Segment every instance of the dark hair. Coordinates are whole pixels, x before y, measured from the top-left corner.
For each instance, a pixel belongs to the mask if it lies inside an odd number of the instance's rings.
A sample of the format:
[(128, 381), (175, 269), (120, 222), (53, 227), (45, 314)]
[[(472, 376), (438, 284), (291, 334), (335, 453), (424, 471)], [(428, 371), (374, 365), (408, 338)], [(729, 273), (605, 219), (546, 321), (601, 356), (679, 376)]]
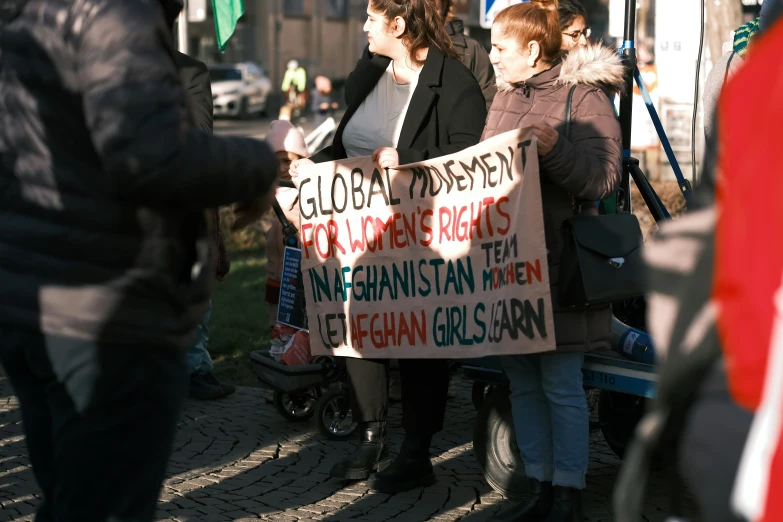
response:
[(763, 32), (773, 25), (778, 18), (783, 14), (783, 1), (779, 0), (765, 0), (761, 5), (759, 16), (759, 30)]
[(541, 48), (542, 60), (548, 63), (553, 63), (562, 56), (561, 46), (562, 38), (558, 13), (558, 0), (532, 0), (528, 2), (513, 5), (500, 12), (495, 18), (493, 24), (500, 27), (503, 34), (514, 38), (521, 49), (534, 40), (538, 42)]
[(164, 12), (164, 17), (170, 29), (173, 31), (175, 23), (180, 13), (184, 7), (184, 0), (160, 0), (160, 4)]
[(412, 61), (417, 65), (422, 65), (423, 61), (418, 59), (418, 52), (431, 46), (435, 47), (445, 55), (456, 59), (457, 55), (450, 37), (446, 31), (443, 21), (433, 0), (370, 0), (370, 7), (375, 11), (383, 14), (388, 21), (398, 17), (402, 17), (406, 24), (406, 30), (403, 36), (403, 40), (410, 53)]
[(557, 9), (559, 17), (561, 30), (566, 28), (571, 25), (576, 18), (581, 16), (587, 23), (587, 14), (585, 9), (579, 0), (559, 0)]
[(440, 13), (443, 20), (448, 20), (453, 6), (453, 0), (438, 0), (440, 8)]

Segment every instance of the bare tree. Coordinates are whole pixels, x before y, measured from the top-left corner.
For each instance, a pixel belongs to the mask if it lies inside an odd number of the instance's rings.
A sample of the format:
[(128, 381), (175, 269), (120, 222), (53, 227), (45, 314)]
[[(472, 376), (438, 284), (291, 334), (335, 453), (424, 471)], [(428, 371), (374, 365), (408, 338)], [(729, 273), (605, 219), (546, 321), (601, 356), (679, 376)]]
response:
[(636, 39), (640, 42), (647, 42), (650, 8), (650, 0), (638, 0), (637, 5), (638, 6), (636, 16)]
[(742, 24), (743, 20), (741, 2), (736, 1), (718, 0), (706, 0), (705, 50), (709, 58), (708, 59), (714, 63), (722, 54), (722, 44), (729, 39), (731, 31), (735, 30)]

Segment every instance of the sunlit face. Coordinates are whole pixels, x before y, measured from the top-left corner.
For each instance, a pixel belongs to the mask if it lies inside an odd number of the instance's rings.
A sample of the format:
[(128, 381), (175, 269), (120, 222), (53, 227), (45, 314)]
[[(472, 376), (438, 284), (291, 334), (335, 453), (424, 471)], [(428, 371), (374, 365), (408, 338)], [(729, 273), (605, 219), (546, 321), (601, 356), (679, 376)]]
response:
[(590, 29), (586, 25), (586, 21), (584, 17), (580, 16), (576, 16), (568, 27), (562, 31), (562, 40), (561, 49), (568, 51), (581, 46), (587, 46), (590, 33)]
[(390, 21), (381, 13), (374, 10), (369, 3), (367, 11), (367, 19), (364, 25), (363, 30), (367, 35), (370, 53), (379, 54), (385, 56), (390, 56), (392, 51), (399, 42), (393, 33), (391, 25), (396, 21)]
[(502, 27), (496, 24), (491, 27), (491, 40), (492, 48), (490, 54), (490, 60), (502, 80), (510, 84), (518, 83), (526, 80), (535, 74), (534, 68), (529, 64), (531, 60), (530, 49), (521, 50), (516, 40), (512, 37), (505, 35)]
[(275, 153), (275, 154), (279, 164), (279, 177), (282, 179), (291, 179), (289, 172), (290, 166), (292, 162), (296, 160), (301, 159), (297, 154), (290, 152), (283, 151), (279, 151)]

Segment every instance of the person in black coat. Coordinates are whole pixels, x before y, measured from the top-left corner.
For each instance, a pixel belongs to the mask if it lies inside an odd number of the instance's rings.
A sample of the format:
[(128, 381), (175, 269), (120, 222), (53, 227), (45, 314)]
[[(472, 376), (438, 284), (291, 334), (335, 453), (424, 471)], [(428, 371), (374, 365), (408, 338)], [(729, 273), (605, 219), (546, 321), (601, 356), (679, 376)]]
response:
[(464, 33), (464, 22), (460, 19), (453, 16), (453, 0), (435, 0), (445, 24), (446, 30), (451, 39), (460, 60), (473, 74), (482, 90), (488, 109), (491, 105), (497, 90), (495, 71), (490, 61), (487, 51), (474, 39)]
[(187, 390), (185, 351), (206, 309), (215, 275), (204, 210), (247, 200), (238, 210), (237, 226), (257, 220), (264, 213), (279, 170), (275, 155), (264, 143), (248, 138), (217, 137), (197, 129), (179, 78), (170, 27), (183, 5), (173, 0), (143, 2), (44, 0), (1, 0), (0, 9), (0, 293), (0, 361), (19, 401), (30, 461), (42, 495), (36, 520), (101, 521), (152, 521)]
[[(211, 400), (224, 397), (235, 392), (235, 387), (231, 384), (219, 382), (212, 372), (213, 364), (208, 349), (208, 324), (212, 311), (212, 302), (210, 298), (209, 306), (197, 328), (196, 340), (189, 346), (187, 353), (188, 368), (190, 374), (189, 397), (198, 400)], [(186, 54), (176, 51), (175, 59), (181, 82), (187, 93), (187, 99), (193, 118), (194, 127), (211, 133), (213, 128), (213, 103), (209, 70), (204, 63)], [(230, 267), (220, 227), (220, 216), (218, 207), (207, 211), (207, 218), (211, 236), (215, 238), (215, 273), (218, 280), (224, 280), (229, 272)]]
[[(420, 71), (418, 81), (400, 129), (397, 148), (383, 147), (376, 150), (377, 156), (382, 159), (380, 166), (387, 168), (429, 159), (453, 153), (476, 144), (476, 132), (480, 136), (486, 117), (486, 106), (482, 109), (477, 103), (476, 93), (483, 99), (483, 94), (474, 76), (456, 57), (447, 55), (439, 49), (431, 47)], [(343, 141), (345, 128), (390, 67), (392, 60), (388, 57), (372, 53), (367, 45), (355, 68), (346, 81), (345, 90), (347, 109), (336, 132), (332, 145), (308, 159), (316, 163), (344, 159), (351, 156), (346, 151)]]
[(213, 129), (213, 101), (211, 87), (211, 81), (208, 68), (204, 63), (184, 53), (177, 51), (175, 55), (175, 60), (178, 70), (181, 83), (186, 90), (192, 116), (195, 127), (211, 133)]
[[(336, 132), (332, 146), (305, 160), (292, 164), (291, 173), (295, 178), (300, 164), (372, 155), (374, 161), (384, 169), (454, 153), (478, 143), (486, 119), (486, 102), (476, 79), (460, 61), (432, 0), (372, 0), (368, 8), (368, 19), (364, 27), (369, 43), (345, 87), (348, 108)], [(435, 479), (429, 453), (432, 436), (442, 429), (449, 381), (447, 360), (400, 360), (405, 438), (398, 456), (392, 464), (386, 442), (385, 424), (388, 407), (388, 360), (347, 359), (347, 369), (353, 389), (353, 415), (361, 424), (361, 444), (354, 455), (332, 469), (333, 476), (345, 479), (365, 479), (374, 471), (378, 471), (370, 485), (380, 492), (395, 493), (432, 483)]]

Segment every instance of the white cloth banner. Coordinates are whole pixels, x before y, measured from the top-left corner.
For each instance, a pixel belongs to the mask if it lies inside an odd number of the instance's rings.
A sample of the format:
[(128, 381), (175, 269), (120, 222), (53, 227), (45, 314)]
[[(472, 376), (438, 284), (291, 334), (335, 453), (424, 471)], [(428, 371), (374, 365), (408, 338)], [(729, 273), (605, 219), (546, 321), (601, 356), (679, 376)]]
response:
[(470, 358), (490, 355), (535, 353), (555, 350), (555, 342), (542, 209), (536, 141), (528, 129), (502, 134), (459, 153), (386, 171), (365, 157), (300, 167), (298, 179), (302, 245), (302, 268), (312, 353), (365, 358)]

